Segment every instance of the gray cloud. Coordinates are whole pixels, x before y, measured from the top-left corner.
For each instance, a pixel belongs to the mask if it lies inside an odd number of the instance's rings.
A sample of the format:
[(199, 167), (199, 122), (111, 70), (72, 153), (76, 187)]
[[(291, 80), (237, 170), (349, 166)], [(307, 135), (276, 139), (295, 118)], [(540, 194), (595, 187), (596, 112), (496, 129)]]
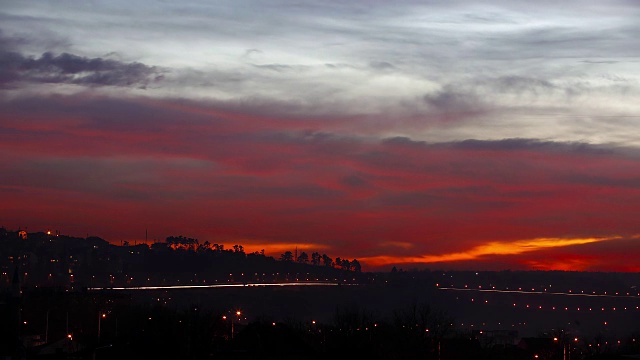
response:
[(384, 61), (373, 61), (369, 63), (369, 65), (370, 67), (376, 70), (390, 70), (395, 68), (391, 63)]
[(262, 64), (260, 65), (254, 65), (256, 68), (272, 70), (277, 72), (281, 72), (299, 70), (304, 70), (305, 67), (288, 65), (286, 64)]
[(0, 84), (6, 85), (15, 82), (51, 83), (72, 84), (91, 86), (129, 86), (144, 87), (151, 83), (161, 80), (163, 76), (162, 71), (158, 68), (136, 62), (128, 63), (110, 59), (83, 57), (68, 53), (56, 55), (48, 51), (38, 57), (22, 55), (17, 49), (27, 40), (15, 38), (5, 37), (0, 32)]
[(568, 142), (546, 141), (535, 139), (526, 139), (512, 138), (499, 140), (487, 141), (471, 139), (449, 143), (443, 146), (451, 146), (457, 148), (462, 148), (480, 150), (511, 151), (520, 150), (527, 150), (546, 151), (562, 153), (577, 153), (597, 155), (611, 155), (615, 153), (620, 154), (622, 151), (617, 151), (615, 147), (600, 145), (595, 145), (578, 142)]
[(359, 188), (367, 186), (367, 181), (360, 176), (356, 175), (348, 175), (350, 176), (346, 176), (341, 179), (341, 183), (345, 185), (350, 187)]
[[(62, 6), (45, 3), (9, 3), (2, 11), (3, 26), (17, 39), (28, 38), (31, 46), (6, 58), (9, 63), (31, 62), (31, 69), (0, 71), (1, 84), (25, 81), (97, 85), (141, 86), (154, 81), (159, 69), (141, 64), (157, 64), (167, 69), (161, 87), (146, 93), (151, 96), (208, 99), (224, 107), (259, 115), (340, 118), (340, 129), (349, 134), (384, 136), (390, 133), (437, 141), (526, 137), (565, 141), (640, 143), (629, 122), (614, 129), (599, 115), (632, 114), (637, 113), (636, 97), (640, 92), (639, 79), (632, 63), (640, 54), (636, 45), (640, 30), (635, 20), (640, 11), (636, 3), (625, 1), (585, 4), (579, 1), (555, 2), (545, 0), (544, 5), (498, 0), (480, 3), (472, 1), (422, 2), (418, 1), (382, 2), (308, 2), (274, 1), (269, 3), (191, 0), (181, 3), (129, 3), (125, 14), (111, 6), (68, 1)], [(62, 45), (56, 47), (32, 41), (58, 33)], [(103, 58), (104, 49), (122, 54), (124, 59), (137, 59), (140, 64)], [(116, 61), (117, 68), (104, 68), (107, 61)], [(582, 118), (583, 113), (594, 117), (588, 124)], [(87, 70), (80, 73), (76, 64), (82, 62)], [(102, 60), (101, 70), (92, 67)]]
[[(520, 138), (511, 138), (496, 140), (487, 140), (469, 139), (456, 141), (431, 143), (424, 141), (417, 141), (407, 137), (391, 137), (383, 140), (382, 144), (391, 148), (408, 148), (427, 153), (431, 151), (452, 149), (451, 150), (489, 151), (496, 153), (513, 153), (524, 152), (541, 154), (552, 163), (552, 158), (569, 155), (579, 158), (584, 157), (605, 159), (609, 158), (624, 159), (634, 162), (640, 160), (640, 150), (635, 147), (627, 147), (608, 144), (592, 144), (581, 142), (570, 142), (548, 141), (538, 139)], [(383, 153), (366, 155), (373, 161), (379, 161), (388, 157)], [(589, 179), (600, 181), (607, 177), (590, 175)], [(627, 184), (627, 180), (621, 180), (619, 184)], [(570, 176), (570, 171), (562, 176)], [(391, 162), (384, 166), (393, 166)], [(575, 176), (574, 180), (580, 178)]]
[(470, 93), (461, 92), (451, 87), (447, 87), (441, 91), (431, 94), (424, 95), (424, 102), (437, 112), (465, 112), (474, 110), (478, 110), (481, 106), (481, 104), (474, 93)]

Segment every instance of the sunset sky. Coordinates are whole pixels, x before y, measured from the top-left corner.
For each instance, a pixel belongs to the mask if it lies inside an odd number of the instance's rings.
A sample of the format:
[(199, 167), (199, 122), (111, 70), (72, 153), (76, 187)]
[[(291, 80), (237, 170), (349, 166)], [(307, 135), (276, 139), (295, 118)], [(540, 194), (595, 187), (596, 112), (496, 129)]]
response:
[(365, 270), (388, 270), (392, 267), (444, 269), (535, 269), (640, 271), (640, 4), (636, 1), (241, 1), (0, 1), (0, 227), (34, 230), (59, 229), (63, 234), (100, 236), (112, 242), (144, 240), (146, 228), (150, 240), (182, 235), (225, 245), (243, 244), (248, 251), (265, 249), (269, 256), (296, 249), (360, 260)]

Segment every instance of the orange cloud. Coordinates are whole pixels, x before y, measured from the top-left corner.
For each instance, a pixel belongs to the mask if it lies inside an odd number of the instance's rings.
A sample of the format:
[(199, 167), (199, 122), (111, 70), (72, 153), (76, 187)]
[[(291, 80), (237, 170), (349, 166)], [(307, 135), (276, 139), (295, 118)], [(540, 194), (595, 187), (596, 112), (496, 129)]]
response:
[(514, 255), (546, 249), (594, 243), (620, 239), (623, 237), (617, 236), (611, 237), (571, 238), (540, 238), (512, 241), (514, 242), (503, 242), (497, 241), (491, 242), (474, 247), (466, 251), (461, 252), (433, 255), (425, 255), (405, 257), (383, 256), (377, 256), (360, 259), (371, 266), (378, 266), (395, 263), (431, 263), (450, 262), (470, 260), (474, 260), (487, 255)]
[(541, 261), (539, 260), (530, 260), (524, 262), (533, 269), (540, 270), (551, 270), (574, 271), (588, 271), (594, 264), (594, 260), (591, 256), (590, 258), (570, 258), (546, 260)]
[(392, 241), (388, 241), (380, 243), (380, 247), (386, 247), (386, 246), (399, 248), (406, 249), (410, 249), (412, 248), (416, 245), (410, 242)]
[(283, 253), (287, 251), (294, 252), (297, 247), (299, 253), (305, 250), (310, 256), (310, 252), (320, 251), (327, 248), (327, 246), (322, 244), (304, 243), (297, 244), (295, 243), (281, 243), (259, 242), (249, 242), (252, 240), (245, 240), (237, 242), (243, 245), (245, 252), (248, 253), (265, 250), (266, 255), (278, 258)]

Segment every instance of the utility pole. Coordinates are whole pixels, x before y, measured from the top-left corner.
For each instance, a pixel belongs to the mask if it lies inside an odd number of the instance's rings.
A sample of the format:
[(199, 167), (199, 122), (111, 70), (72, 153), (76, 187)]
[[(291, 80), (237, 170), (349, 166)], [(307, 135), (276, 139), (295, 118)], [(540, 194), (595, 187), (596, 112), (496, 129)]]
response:
[(49, 324), (49, 310), (50, 312), (49, 308), (46, 313), (46, 317), (45, 334), (45, 344), (49, 343), (48, 342), (48, 338)]
[(106, 314), (100, 311), (98, 313), (98, 335), (97, 333), (98, 338), (98, 342), (100, 342), (101, 334), (101, 320), (104, 318), (106, 318)]

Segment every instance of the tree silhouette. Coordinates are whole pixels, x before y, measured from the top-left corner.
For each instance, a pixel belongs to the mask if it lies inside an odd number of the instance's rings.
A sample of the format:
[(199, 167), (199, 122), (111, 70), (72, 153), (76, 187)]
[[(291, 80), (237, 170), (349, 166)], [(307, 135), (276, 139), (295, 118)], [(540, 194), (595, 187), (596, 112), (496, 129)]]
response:
[(179, 249), (195, 251), (199, 248), (199, 243), (198, 239), (192, 238), (188, 238), (181, 235), (177, 237), (175, 236), (170, 236), (166, 238), (166, 242), (171, 248), (175, 249)]
[(351, 262), (350, 267), (351, 265), (351, 270), (355, 272), (361, 272), (361, 265), (357, 259), (353, 259)]
[(350, 270), (350, 267), (351, 265), (349, 260), (345, 259), (336, 258), (336, 265), (341, 266), (339, 267), (343, 270)]
[(293, 260), (293, 255), (291, 251), (287, 251), (281, 255), (280, 258), (281, 261), (290, 262), (294, 261)]
[(297, 261), (300, 263), (301, 263), (305, 264), (309, 262), (309, 257), (307, 253), (305, 252), (301, 252), (298, 257)]
[(321, 263), (321, 255), (317, 252), (313, 252), (311, 256), (311, 262), (312, 264), (317, 266), (318, 265)]
[(442, 311), (434, 311), (429, 304), (413, 302), (410, 306), (394, 311), (393, 318), (395, 326), (400, 330), (405, 332), (409, 336), (415, 339), (422, 339), (427, 338), (441, 339), (450, 333), (453, 329), (452, 325), (453, 321), (451, 317), (446, 313)]
[(211, 249), (211, 245), (209, 241), (205, 241), (204, 243), (199, 245), (197, 249), (197, 252), (201, 252), (210, 251)]
[(168, 243), (156, 242), (157, 243), (153, 243), (150, 248), (151, 248), (152, 251), (164, 251), (169, 249), (169, 245)]
[(323, 254), (322, 257), (322, 261), (324, 265), (324, 266), (331, 267), (333, 266), (333, 259), (325, 254)]

